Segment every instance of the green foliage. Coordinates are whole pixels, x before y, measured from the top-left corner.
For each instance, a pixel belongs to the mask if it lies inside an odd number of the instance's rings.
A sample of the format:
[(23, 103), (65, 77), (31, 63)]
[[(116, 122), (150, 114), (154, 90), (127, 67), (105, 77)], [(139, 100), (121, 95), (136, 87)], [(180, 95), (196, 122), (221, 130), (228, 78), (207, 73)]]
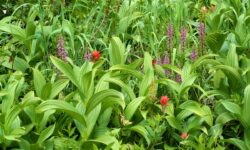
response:
[[(246, 1), (232, 0), (189, 1), (185, 0), (167, 1), (151, 0), (147, 1), (113, 0), (103, 1), (99, 0), (95, 1), (79, 0), (75, 1), (55, 0), (37, 1), (9, 0), (0, 4), (1, 11), (0, 19), (0, 145), (1, 149), (97, 149), (217, 149), (250, 149), (250, 55), (249, 51), (250, 43), (250, 18), (250, 3)], [(205, 23), (204, 30), (201, 23)]]

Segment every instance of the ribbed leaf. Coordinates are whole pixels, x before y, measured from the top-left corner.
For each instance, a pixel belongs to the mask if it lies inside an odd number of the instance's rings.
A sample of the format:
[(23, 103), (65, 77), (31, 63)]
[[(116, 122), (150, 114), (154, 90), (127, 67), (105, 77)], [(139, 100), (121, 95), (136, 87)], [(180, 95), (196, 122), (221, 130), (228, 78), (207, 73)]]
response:
[(180, 131), (182, 131), (182, 128), (181, 123), (179, 119), (174, 117), (175, 116), (166, 116), (165, 119), (166, 117), (167, 121), (171, 127), (172, 127)]
[(154, 83), (154, 71), (152, 65), (152, 59), (149, 53), (145, 52), (144, 55), (144, 62), (143, 67), (144, 65), (144, 71), (145, 75), (144, 75), (142, 80), (140, 84), (139, 91), (139, 95), (142, 96), (147, 96), (149, 92), (148, 93), (149, 88), (152, 83), (153, 81)]
[(44, 85), (45, 87), (46, 81), (41, 72), (38, 70), (34, 68), (33, 69), (33, 79), (34, 85), (36, 92), (36, 93), (38, 97), (42, 97), (42, 92)]
[(19, 40), (22, 41), (26, 39), (26, 35), (24, 29), (21, 28), (21, 27), (14, 25), (0, 22), (0, 31), (6, 32), (13, 35), (15, 37)]
[(123, 91), (126, 91), (130, 98), (131, 99), (135, 99), (136, 97), (132, 89), (126, 84), (125, 83), (118, 79), (113, 78), (109, 78), (105, 80), (105, 81), (113, 83), (118, 85), (123, 89), (125, 90)]
[(126, 65), (117, 65), (113, 66), (109, 69), (112, 71), (119, 71), (117, 70), (122, 71), (124, 71), (125, 72), (133, 75), (140, 80), (142, 80), (142, 76), (143, 76), (139, 71), (135, 70), (132, 68)]
[(50, 60), (51, 59), (53, 64), (66, 76), (70, 79), (72, 83), (76, 85), (77, 87), (81, 87), (79, 85), (78, 79), (73, 70), (72, 66), (57, 58), (53, 56), (50, 56)]
[(42, 131), (37, 141), (38, 144), (40, 145), (53, 134), (55, 127), (55, 125), (52, 125)]
[(50, 100), (51, 99), (57, 96), (67, 85), (69, 81), (70, 80), (65, 79), (61, 79), (52, 84), (52, 87), (51, 92), (49, 96)]
[(229, 111), (232, 113), (239, 115), (240, 115), (241, 111), (241, 108), (236, 104), (232, 102), (230, 102), (226, 100), (222, 101), (221, 100), (222, 105)]
[(237, 68), (239, 67), (238, 58), (238, 56), (236, 52), (236, 45), (235, 44), (231, 44), (229, 50), (227, 57), (227, 64), (232, 67)]
[(86, 125), (86, 122), (84, 118), (77, 110), (77, 109), (68, 103), (63, 101), (55, 100), (48, 100), (43, 102), (36, 108), (36, 110), (39, 114), (40, 113), (50, 110), (59, 110), (68, 114), (73, 118), (75, 119), (84, 125)]
[[(91, 112), (95, 107), (101, 103), (108, 103), (108, 101), (105, 101), (107, 97), (115, 97), (119, 98), (124, 101), (124, 97), (123, 94), (117, 91), (112, 89), (107, 89), (109, 90), (104, 90), (94, 94), (90, 99), (87, 104), (86, 108), (86, 112), (87, 114)], [(120, 104), (119, 102), (118, 104)]]
[(134, 99), (127, 105), (127, 106), (125, 110), (125, 115), (126, 119), (130, 120), (133, 116), (136, 111), (142, 102), (144, 100), (145, 100), (146, 97), (139, 97)]
[(47, 83), (43, 86), (41, 94), (41, 98), (45, 100), (48, 98), (51, 93), (52, 86), (51, 83)]
[(149, 146), (151, 142), (149, 138), (149, 134), (147, 130), (141, 125), (136, 125), (131, 127), (128, 129), (136, 132), (143, 136)]
[(203, 115), (204, 117), (205, 112), (204, 111), (197, 102), (189, 100), (183, 103), (179, 106), (181, 109), (185, 109), (190, 111), (194, 113), (194, 114), (198, 114), (197, 115), (202, 117)]
[(123, 65), (124, 64), (126, 59), (125, 52), (125, 47), (124, 45), (118, 37), (112, 37), (111, 42), (109, 49), (109, 53), (111, 66), (121, 64), (119, 65)]
[(95, 139), (88, 140), (87, 142), (94, 142), (101, 143), (107, 145), (111, 145), (109, 144), (113, 145), (110, 147), (114, 150), (118, 150), (120, 146), (119, 142), (118, 141), (115, 137), (107, 135), (102, 135), (104, 136), (100, 136)]
[(249, 116), (250, 112), (250, 85), (249, 85), (245, 88), (244, 92), (244, 96), (243, 103), (244, 101), (242, 112), (242, 118), (249, 128), (250, 128), (250, 114)]
[(244, 141), (234, 138), (229, 138), (231, 139), (222, 140), (224, 141), (232, 144), (236, 146), (241, 150), (248, 150), (247, 146), (245, 145)]
[(221, 114), (216, 118), (216, 119), (215, 123), (218, 124), (219, 123), (223, 125), (232, 120), (233, 120), (237, 119), (233, 116), (233, 114), (229, 112), (225, 112)]
[(13, 67), (15, 69), (23, 72), (23, 74), (26, 70), (27, 69), (30, 67), (28, 63), (23, 59), (18, 57), (15, 57)]

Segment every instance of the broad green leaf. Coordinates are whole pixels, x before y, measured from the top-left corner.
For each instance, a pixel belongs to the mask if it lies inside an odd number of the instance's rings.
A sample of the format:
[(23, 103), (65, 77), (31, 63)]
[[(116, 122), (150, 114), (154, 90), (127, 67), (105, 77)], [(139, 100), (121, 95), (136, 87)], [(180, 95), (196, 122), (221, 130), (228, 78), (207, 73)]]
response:
[(13, 107), (8, 110), (7, 111), (5, 117), (5, 125), (4, 123), (5, 132), (12, 132), (8, 130), (10, 130), (12, 125), (17, 118), (18, 118), (18, 114), (21, 112), (21, 108), (17, 106), (15, 106)]
[(177, 118), (176, 118), (173, 116), (166, 116), (165, 119), (166, 117), (167, 121), (171, 127), (172, 127), (180, 131), (182, 131), (181, 121)]
[(92, 94), (93, 96), (94, 90), (94, 79), (96, 71), (96, 69), (95, 69), (91, 71), (87, 73), (86, 73), (79, 79), (81, 79), (80, 83), (81, 81), (81, 86), (83, 91), (81, 92), (86, 96), (87, 100)]
[(62, 27), (63, 31), (64, 31), (69, 35), (70, 39), (71, 49), (72, 47), (73, 53), (75, 52), (74, 49), (75, 51), (74, 46), (74, 28), (71, 22), (67, 20), (63, 20), (62, 25)]
[(223, 125), (232, 120), (235, 120), (237, 118), (235, 117), (234, 116), (231, 112), (225, 112), (221, 114), (216, 118), (216, 119), (215, 123), (218, 124), (219, 123)]
[(22, 102), (20, 104), (23, 106), (21, 107), (25, 107), (36, 103), (41, 100), (40, 99), (39, 97), (35, 97), (34, 92), (35, 91), (31, 91), (27, 93), (24, 97), (23, 99), (22, 97)]
[[(95, 107), (101, 103), (105, 103), (107, 101), (103, 101), (106, 100), (107, 97), (115, 97), (119, 98), (124, 101), (124, 97), (123, 94), (117, 91), (112, 89), (107, 89), (109, 90), (104, 90), (94, 94), (90, 99), (87, 104), (86, 107), (86, 113), (89, 114)], [(118, 104), (120, 104), (119, 102)]]
[[(205, 65), (208, 64), (212, 64), (214, 63), (209, 63), (209, 62), (213, 62), (213, 57), (214, 58), (218, 57), (218, 55), (214, 54), (209, 54), (202, 56), (197, 59), (192, 65), (192, 69), (194, 70), (198, 69), (196, 68), (199, 67), (205, 64)], [(214, 60), (214, 61), (216, 62), (214, 62), (216, 65), (222, 64), (218, 61), (216, 60)]]
[(140, 80), (142, 80), (142, 75), (143, 77), (142, 73), (126, 65), (114, 65), (116, 66), (112, 66), (110, 69), (110, 71), (124, 71), (125, 72), (133, 75)]
[(146, 98), (147, 97), (139, 97), (134, 99), (127, 105), (127, 106), (125, 110), (125, 115), (126, 119), (131, 120), (134, 114), (140, 105)]
[(183, 103), (179, 106), (181, 109), (185, 109), (190, 111), (194, 113), (195, 114), (196, 114), (201, 117), (203, 117), (205, 114), (204, 110), (202, 109), (198, 103), (194, 101), (189, 100)]
[(48, 100), (43, 102), (36, 108), (36, 112), (40, 113), (45, 112), (49, 110), (59, 110), (65, 112), (71, 116), (73, 118), (80, 122), (81, 124), (86, 125), (86, 120), (85, 122), (84, 116), (83, 116), (79, 113), (77, 109), (68, 103), (64, 101), (54, 100)]
[(123, 89), (125, 90), (123, 91), (126, 91), (130, 98), (131, 99), (135, 99), (136, 97), (132, 89), (126, 84), (120, 80), (115, 78), (107, 78), (105, 81), (113, 83), (118, 85)]
[(176, 82), (170, 79), (162, 79), (154, 81), (157, 83), (160, 83), (170, 87), (171, 89), (177, 92), (178, 92), (178, 91), (180, 87), (180, 85)]
[(118, 105), (122, 107), (122, 109), (124, 109), (126, 104), (125, 105), (125, 101), (123, 100), (119, 97), (120, 98), (116, 97), (107, 97), (104, 101), (106, 102), (102, 103), (102, 109), (104, 110), (108, 108), (109, 107), (113, 107), (113, 106), (118, 104)]
[(6, 113), (11, 107), (13, 104), (15, 97), (16, 89), (18, 85), (18, 83), (16, 80), (15, 82), (9, 83), (6, 88), (5, 90), (9, 93), (3, 97), (1, 108), (2, 108), (2, 113)]
[(245, 144), (248, 149), (250, 149), (250, 128), (245, 128), (244, 131), (244, 138)]
[(112, 37), (111, 42), (109, 49), (109, 53), (111, 66), (117, 65), (120, 64), (118, 65), (122, 65), (124, 64), (126, 59), (125, 52), (125, 47), (124, 45), (118, 37)]
[[(237, 81), (241, 81), (241, 77), (239, 73), (236, 69), (237, 68), (230, 67), (232, 66), (222, 65), (218, 65), (213, 67), (216, 69), (219, 69), (226, 73), (227, 74), (228, 72), (228, 74), (233, 76), (235, 78), (233, 79)], [(242, 83), (240, 82), (237, 84)]]
[(79, 84), (80, 84), (77, 77), (74, 72), (72, 66), (57, 58), (53, 56), (50, 56), (50, 60), (51, 59), (53, 64), (61, 71), (62, 71), (62, 73), (70, 79), (73, 84), (74, 84), (78, 87), (80, 87)]
[(238, 111), (241, 111), (242, 119), (246, 124), (248, 127), (249, 129), (250, 127), (250, 115), (249, 117), (250, 111), (250, 85), (249, 85), (245, 88), (244, 92), (243, 107), (242, 111), (240, 110)]
[(25, 72), (27, 68), (28, 69), (30, 67), (28, 63), (23, 59), (16, 56), (14, 60), (13, 68), (20, 71)]
[(38, 144), (40, 145), (53, 134), (55, 127), (55, 125), (52, 125), (42, 131), (37, 141)]
[(48, 98), (51, 93), (52, 86), (51, 83), (47, 83), (43, 86), (41, 94), (41, 98), (45, 100)]
[(221, 100), (222, 105), (229, 111), (232, 113), (239, 115), (240, 115), (241, 111), (241, 108), (236, 104), (232, 102), (230, 102), (227, 100), (223, 100), (222, 102)]
[(114, 150), (118, 150), (120, 146), (120, 145), (118, 141), (115, 137), (108, 135), (102, 135), (104, 136), (100, 136), (95, 139), (91, 139), (85, 142), (94, 142), (101, 143), (107, 145), (111, 145), (109, 144), (113, 145), (110, 147)]
[(243, 141), (239, 139), (233, 138), (229, 138), (231, 139), (222, 140), (224, 141), (232, 144), (236, 146), (241, 150), (248, 150), (247, 146), (245, 145), (244, 141)]
[(183, 80), (179, 88), (179, 92), (180, 98), (190, 87), (191, 86), (194, 84), (194, 80), (195, 81), (197, 76), (195, 75), (191, 75), (187, 78), (185, 79), (187, 80)]
[(151, 142), (149, 138), (149, 134), (147, 130), (145, 129), (146, 128), (141, 125), (136, 125), (131, 127), (128, 129), (136, 132), (143, 136), (146, 141), (149, 146)]
[(6, 32), (13, 35), (14, 38), (15, 36), (18, 40), (22, 41), (26, 39), (26, 35), (24, 29), (21, 28), (21, 27), (14, 25), (0, 22), (0, 31)]
[(181, 74), (181, 70), (177, 67), (173, 65), (168, 64), (164, 64), (163, 66), (165, 69), (169, 69), (173, 71), (178, 74)]
[(207, 123), (208, 125), (212, 126), (213, 124), (213, 115), (211, 111), (210, 107), (209, 107), (205, 105), (201, 108), (203, 109), (205, 113), (203, 117), (201, 118), (204, 119)]
[(61, 79), (52, 84), (52, 87), (51, 92), (49, 98), (51, 99), (57, 96), (68, 84), (69, 80), (65, 79)]
[(186, 109), (183, 110), (180, 112), (179, 113), (176, 117), (178, 120), (183, 120), (187, 118), (188, 117), (194, 113), (188, 110), (184, 110)]
[(231, 44), (228, 52), (227, 59), (227, 64), (232, 67), (237, 68), (239, 67), (238, 56), (236, 52), (236, 45), (235, 44)]
[(144, 71), (145, 75), (144, 75), (142, 80), (140, 84), (139, 91), (139, 95), (142, 96), (147, 96), (149, 92), (148, 91), (150, 86), (153, 81), (154, 83), (154, 72), (152, 64), (152, 59), (149, 53), (145, 52), (144, 55), (144, 62), (143, 67), (144, 65)]
[(209, 34), (208, 35), (206, 38), (206, 40), (207, 44), (212, 51), (216, 53), (219, 52), (224, 42), (227, 35), (223, 33), (217, 32), (213, 32)]
[(36, 93), (38, 97), (42, 97), (42, 92), (44, 85), (45, 87), (46, 81), (44, 77), (40, 71), (36, 69), (33, 68), (33, 80)]

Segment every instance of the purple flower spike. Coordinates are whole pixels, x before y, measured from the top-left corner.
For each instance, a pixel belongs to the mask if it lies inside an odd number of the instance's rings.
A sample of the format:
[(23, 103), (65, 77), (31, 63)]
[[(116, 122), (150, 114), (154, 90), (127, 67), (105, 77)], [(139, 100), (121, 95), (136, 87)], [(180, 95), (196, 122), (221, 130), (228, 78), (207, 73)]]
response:
[(176, 82), (181, 83), (182, 82), (182, 78), (180, 74), (176, 74), (175, 79)]
[(61, 34), (58, 39), (57, 46), (57, 53), (59, 57), (65, 61), (67, 61), (67, 57), (68, 57), (66, 50), (65, 52), (64, 40)]
[[(168, 53), (167, 53), (164, 58), (163, 63), (164, 64), (170, 64), (170, 58)], [(171, 73), (169, 69), (166, 69), (165, 72), (166, 76), (169, 76)]]
[(199, 28), (199, 35), (200, 43), (201, 51), (203, 52), (205, 44), (205, 24), (201, 22), (200, 21)]
[(191, 61), (195, 61), (196, 57), (197, 59), (197, 54), (195, 50), (191, 50), (193, 51), (191, 52), (190, 57)]
[(172, 47), (173, 39), (174, 34), (173, 27), (172, 23), (169, 23), (167, 29), (168, 43), (167, 43), (169, 47), (168, 51), (169, 49), (169, 53)]
[(181, 38), (182, 50), (184, 51), (185, 50), (186, 42), (186, 28), (183, 26), (181, 29)]
[(170, 59), (168, 54), (166, 54), (163, 61), (163, 64), (170, 64)]

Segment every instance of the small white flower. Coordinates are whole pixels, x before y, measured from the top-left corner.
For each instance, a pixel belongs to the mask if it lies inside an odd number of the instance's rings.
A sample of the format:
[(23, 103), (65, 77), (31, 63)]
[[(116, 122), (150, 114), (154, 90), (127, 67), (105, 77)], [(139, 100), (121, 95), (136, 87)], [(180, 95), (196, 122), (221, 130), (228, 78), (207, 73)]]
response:
[(6, 14), (7, 12), (7, 10), (3, 10), (3, 13)]

